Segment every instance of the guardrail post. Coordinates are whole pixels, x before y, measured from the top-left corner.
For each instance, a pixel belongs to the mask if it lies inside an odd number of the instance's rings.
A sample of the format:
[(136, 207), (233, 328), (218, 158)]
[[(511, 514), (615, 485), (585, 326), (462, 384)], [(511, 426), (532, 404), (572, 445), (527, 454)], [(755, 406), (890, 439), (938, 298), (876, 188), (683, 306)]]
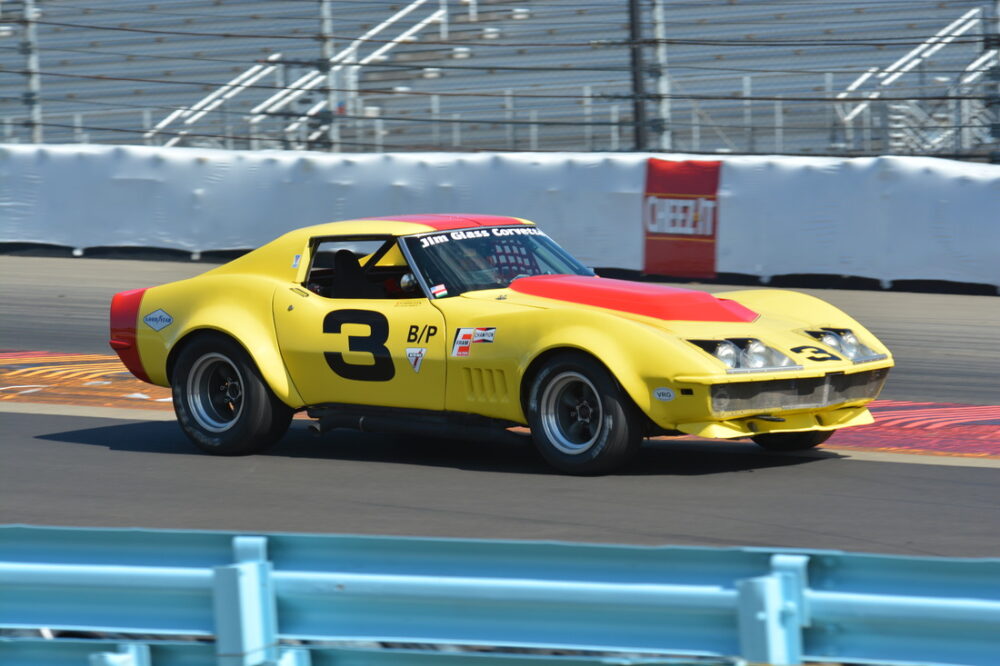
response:
[(751, 661), (783, 666), (802, 663), (802, 627), (810, 625), (809, 611), (804, 592), (808, 585), (807, 575), (808, 557), (801, 555), (774, 555), (771, 559), (772, 574), (765, 576), (737, 581), (739, 613), (739, 627), (741, 656)]
[(266, 662), (274, 662), (278, 659), (276, 601), (271, 577), (272, 565), (266, 558), (267, 539), (263, 537), (234, 537), (233, 546), (236, 564), (214, 568), (213, 589), (217, 663), (221, 666), (258, 666)]
[(276, 666), (311, 666), (311, 658), (309, 650), (305, 649), (283, 649)]
[(92, 653), (89, 657), (89, 666), (151, 666), (151, 658), (149, 646), (144, 644), (125, 644), (118, 646), (118, 652)]

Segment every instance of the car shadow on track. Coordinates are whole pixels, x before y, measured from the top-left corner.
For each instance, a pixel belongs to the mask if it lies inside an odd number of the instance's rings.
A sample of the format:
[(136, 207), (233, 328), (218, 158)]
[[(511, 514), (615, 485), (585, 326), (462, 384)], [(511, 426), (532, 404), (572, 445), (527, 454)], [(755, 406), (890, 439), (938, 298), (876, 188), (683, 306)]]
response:
[[(347, 430), (337, 430), (318, 436), (311, 433), (302, 422), (296, 422), (284, 439), (259, 456), (312, 459), (332, 462), (343, 461), (414, 465), (517, 474), (556, 474), (534, 450), (527, 436), (519, 442), (478, 442), (364, 433)], [(723, 442), (658, 439), (646, 441), (637, 459), (616, 474), (625, 476), (632, 475), (694, 476), (749, 471), (814, 463), (844, 457), (834, 452), (824, 449), (788, 454), (768, 452), (747, 441)], [(104, 447), (108, 450), (158, 454), (203, 455), (188, 441), (175, 422), (150, 421), (111, 425), (39, 435), (38, 439)]]

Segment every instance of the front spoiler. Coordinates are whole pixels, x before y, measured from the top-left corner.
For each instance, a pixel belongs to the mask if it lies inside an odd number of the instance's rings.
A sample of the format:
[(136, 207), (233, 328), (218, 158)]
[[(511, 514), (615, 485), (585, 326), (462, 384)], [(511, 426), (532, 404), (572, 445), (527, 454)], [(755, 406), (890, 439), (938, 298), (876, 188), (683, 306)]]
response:
[(728, 439), (754, 436), (758, 434), (792, 432), (833, 430), (845, 427), (873, 424), (874, 419), (867, 407), (845, 407), (837, 409), (814, 412), (760, 416), (750, 416), (719, 421), (707, 421), (683, 423), (677, 424), (676, 429), (687, 434), (710, 438)]

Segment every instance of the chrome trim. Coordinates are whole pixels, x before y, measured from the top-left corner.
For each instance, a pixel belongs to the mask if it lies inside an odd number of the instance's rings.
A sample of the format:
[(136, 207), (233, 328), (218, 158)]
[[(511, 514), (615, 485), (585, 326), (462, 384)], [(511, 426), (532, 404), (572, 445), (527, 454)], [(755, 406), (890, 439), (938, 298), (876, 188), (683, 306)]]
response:
[(763, 373), (790, 371), (799, 371), (804, 369), (804, 366), (800, 365), (795, 365), (791, 366), (776, 366), (761, 368), (727, 368), (727, 374), (746, 374), (762, 372)]
[[(423, 291), (426, 298), (430, 301), (436, 300), (432, 295), (428, 284), (419, 267), (414, 260), (404, 239), (412, 237), (418, 237), (425, 234), (418, 234), (410, 236), (401, 236), (397, 237), (397, 244), (407, 263), (411, 271), (416, 278), (419, 285)], [(426, 232), (430, 234), (435, 232)]]

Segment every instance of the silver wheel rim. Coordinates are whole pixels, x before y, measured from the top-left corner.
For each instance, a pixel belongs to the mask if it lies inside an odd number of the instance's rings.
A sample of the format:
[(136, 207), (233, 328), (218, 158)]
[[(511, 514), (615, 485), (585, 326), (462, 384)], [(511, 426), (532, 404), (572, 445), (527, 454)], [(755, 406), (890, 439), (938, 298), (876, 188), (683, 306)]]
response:
[(199, 357), (194, 363), (188, 376), (187, 387), (187, 401), (192, 415), (198, 425), (208, 431), (217, 433), (226, 431), (236, 423), (243, 411), (244, 399), (244, 380), (239, 370), (229, 358), (222, 354), (212, 352)]
[(557, 375), (549, 381), (543, 389), (540, 401), (541, 424), (548, 441), (560, 452), (571, 455), (578, 455), (590, 449), (599, 439), (604, 418), (603, 407), (596, 388), (588, 378), (576, 371), (566, 371)]

